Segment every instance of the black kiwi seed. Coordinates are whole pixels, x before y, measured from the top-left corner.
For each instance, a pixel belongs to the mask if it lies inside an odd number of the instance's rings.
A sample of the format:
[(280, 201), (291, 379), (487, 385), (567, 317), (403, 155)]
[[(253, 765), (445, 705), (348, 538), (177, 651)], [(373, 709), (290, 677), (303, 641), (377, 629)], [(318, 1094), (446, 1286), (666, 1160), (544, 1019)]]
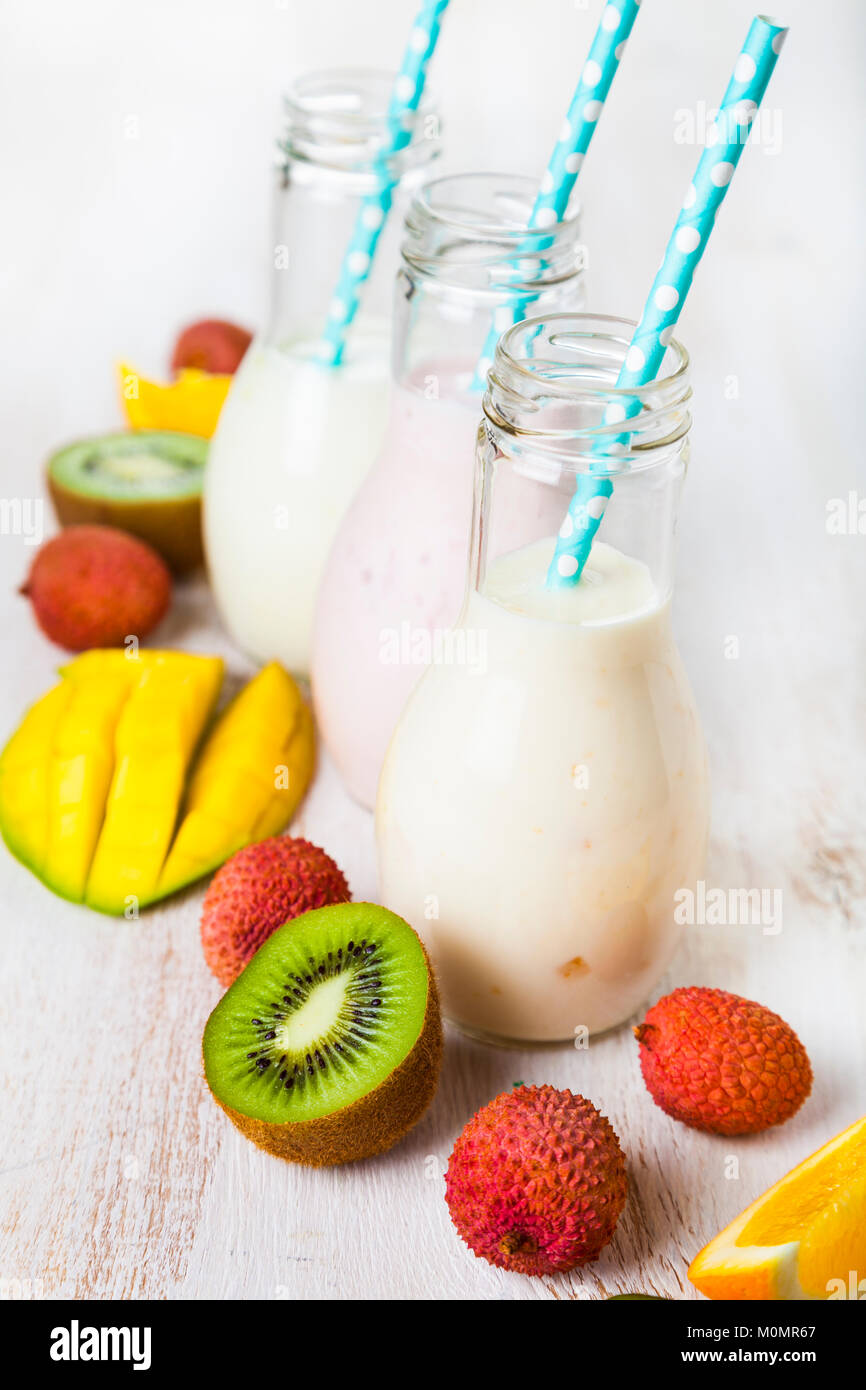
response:
[[(376, 941), (363, 938), (329, 950), (318, 957), (307, 956), (309, 974), (286, 971), (283, 997), (266, 1006), (270, 1017), (250, 1019), (261, 1047), (247, 1054), (247, 1060), (254, 1062), (249, 1074), (263, 1077), (274, 1062), (273, 1076), (285, 1091), (305, 1092), (308, 1082), (316, 1081), (331, 1068), (342, 1074), (346, 1065), (356, 1065), (364, 1055), (370, 1042), (377, 1037), (381, 1024), (377, 1012), (382, 1006), (383, 971), (387, 968)], [(277, 1023), (288, 1019), (309, 1000), (319, 982), (342, 973), (346, 981), (347, 994), (340, 1018), (333, 1029), (298, 1060), (284, 1053), (277, 1057), (270, 1046), (278, 1036)]]

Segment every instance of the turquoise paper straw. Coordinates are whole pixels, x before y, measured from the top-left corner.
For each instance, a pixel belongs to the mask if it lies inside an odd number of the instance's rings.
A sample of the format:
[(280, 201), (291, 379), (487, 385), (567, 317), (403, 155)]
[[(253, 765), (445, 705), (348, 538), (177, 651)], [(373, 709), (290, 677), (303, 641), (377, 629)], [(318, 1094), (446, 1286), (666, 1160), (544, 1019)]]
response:
[[(544, 175), (528, 221), (529, 228), (540, 229), (553, 226), (562, 220), (596, 128), (606, 99), (640, 7), (640, 0), (613, 0), (606, 4), (558, 139)], [(486, 375), (492, 364), (496, 344), (502, 330), (501, 326), (491, 328), (477, 366), (473, 383), (475, 389), (484, 390)], [(511, 312), (511, 322), (515, 323), (524, 317), (531, 296), (522, 296)]]
[[(723, 98), (718, 115), (698, 165), (616, 382), (617, 387), (651, 384), (656, 377), (714, 223), (715, 215), (726, 193), (788, 31), (786, 27), (760, 15), (754, 19)], [(549, 588), (574, 586), (579, 580), (613, 488), (612, 481), (582, 474), (561, 528), (546, 581)], [(612, 453), (623, 453), (631, 438), (626, 432), (599, 446), (598, 470), (610, 467)], [(603, 421), (609, 424), (638, 413), (641, 403), (636, 398), (608, 408)]]
[(391, 94), (387, 118), (391, 136), (389, 148), (379, 158), (380, 187), (362, 200), (329, 311), (318, 355), (319, 360), (329, 365), (339, 365), (344, 353), (347, 331), (357, 311), (362, 286), (369, 275), (375, 250), (393, 200), (395, 185), (389, 174), (388, 159), (409, 144), (412, 133), (410, 115), (417, 110), (425, 85), (427, 68), (439, 36), (442, 17), (450, 0), (422, 0), (421, 8), (413, 26), (400, 70)]

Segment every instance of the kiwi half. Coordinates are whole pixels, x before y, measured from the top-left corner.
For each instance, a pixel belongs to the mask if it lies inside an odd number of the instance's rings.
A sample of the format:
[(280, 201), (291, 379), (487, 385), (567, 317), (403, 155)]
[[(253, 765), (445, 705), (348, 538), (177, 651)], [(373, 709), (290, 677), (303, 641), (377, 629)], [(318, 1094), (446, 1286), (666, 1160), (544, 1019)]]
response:
[(187, 572), (202, 563), (201, 496), (209, 441), (197, 436), (167, 431), (139, 431), (118, 433), (72, 443), (54, 454), (47, 463), (47, 484), (61, 525), (104, 524), (124, 529), (152, 545), (176, 573)]
[(214, 1098), (245, 1136), (272, 1154), (314, 1167), (366, 1158), (389, 1148), (418, 1121), (435, 1094), (441, 1060), (442, 1036), (438, 995), (426, 952), (412, 928), (401, 918), (374, 903), (347, 903), (315, 909), (279, 927), (260, 948), (210, 1015), (202, 1038), (205, 1076)]

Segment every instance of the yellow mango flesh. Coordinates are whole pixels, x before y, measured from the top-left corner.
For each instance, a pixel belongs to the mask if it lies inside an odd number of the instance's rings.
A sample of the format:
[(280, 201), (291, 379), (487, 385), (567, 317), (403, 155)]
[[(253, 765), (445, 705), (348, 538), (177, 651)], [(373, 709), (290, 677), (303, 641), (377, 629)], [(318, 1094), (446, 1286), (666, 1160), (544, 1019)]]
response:
[(228, 706), (195, 756), (222, 684), (223, 665), (220, 659), (157, 651), (127, 652), (116, 650), (86, 652), (61, 668), (62, 681), (32, 707), (0, 756), (0, 830), (11, 851), (56, 892), (110, 914), (137, 915), (137, 909), (173, 892), (220, 865), (235, 849), (285, 829), (310, 783), (315, 758), (311, 713), (292, 679), (276, 662), (264, 668)]
[(211, 870), (242, 846), (279, 832), (289, 823), (309, 783), (313, 771), (314, 743), (311, 714), (296, 685), (279, 664), (270, 663), (241, 691), (222, 715), (202, 748), (190, 782), (182, 820), (159, 884), (160, 895), (169, 893)]
[(101, 911), (121, 913), (136, 909), (152, 899), (173, 836), (190, 761), (219, 692), (224, 668), (218, 658), (176, 656), (169, 662), (145, 666), (119, 717), (114, 744), (114, 770), (105, 808), (105, 817), (87, 881), (85, 902)]
[(174, 382), (163, 384), (147, 380), (127, 365), (119, 364), (123, 405), (132, 430), (148, 429), (177, 431), (212, 438), (232, 379), (231, 375), (213, 374), (191, 368), (181, 370)]
[(49, 768), (49, 808), (48, 841), (43, 873), (45, 883), (62, 896), (78, 901), (82, 900), (93, 855), (101, 831), (114, 765), (114, 736), (122, 708), (140, 674), (140, 666), (117, 651), (118, 659), (68, 682), (69, 696), (51, 745)]
[(49, 790), (52, 747), (56, 730), (70, 699), (71, 688), (64, 682), (51, 690), (32, 706), (0, 757), (0, 822), (5, 840), (11, 852), (40, 877), (44, 876), (49, 834)]

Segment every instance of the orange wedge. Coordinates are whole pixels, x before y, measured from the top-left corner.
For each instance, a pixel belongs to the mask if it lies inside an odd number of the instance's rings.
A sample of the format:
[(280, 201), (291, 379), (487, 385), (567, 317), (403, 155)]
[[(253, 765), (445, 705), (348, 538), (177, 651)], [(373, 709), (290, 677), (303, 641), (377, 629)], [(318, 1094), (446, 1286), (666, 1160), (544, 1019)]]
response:
[(710, 1299), (755, 1300), (806, 1300), (866, 1297), (866, 1115), (788, 1173), (741, 1214), (699, 1253), (688, 1270), (689, 1279)]

